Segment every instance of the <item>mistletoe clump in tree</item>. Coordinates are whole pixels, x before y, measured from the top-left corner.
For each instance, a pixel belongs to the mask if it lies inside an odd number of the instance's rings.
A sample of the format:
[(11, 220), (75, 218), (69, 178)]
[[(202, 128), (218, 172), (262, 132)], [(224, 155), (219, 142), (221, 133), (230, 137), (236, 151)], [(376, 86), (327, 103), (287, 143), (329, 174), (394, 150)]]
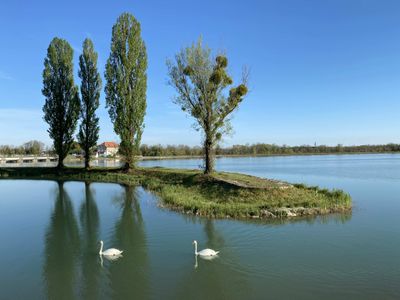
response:
[(125, 158), (125, 168), (128, 170), (135, 166), (135, 156), (139, 154), (139, 149), (142, 135), (144, 128), (144, 118), (146, 110), (147, 68), (147, 56), (144, 42), (141, 37), (141, 31), (140, 24), (130, 13), (124, 13), (118, 19), (112, 30), (111, 52), (107, 62), (105, 76), (107, 83), (105, 88), (106, 96), (106, 101), (109, 114), (114, 126), (114, 130), (119, 136), (121, 141), (119, 151)]
[(101, 87), (101, 78), (97, 68), (97, 61), (98, 55), (94, 49), (93, 42), (89, 39), (85, 39), (83, 46), (83, 51), (79, 58), (79, 64), (80, 68), (78, 74), (81, 80), (81, 85), (80, 89), (81, 93), (81, 108), (80, 112), (81, 122), (78, 135), (78, 140), (81, 147), (84, 151), (85, 157), (85, 169), (89, 168), (91, 150), (96, 146), (99, 136), (99, 119), (96, 114), (96, 111), (99, 106), (99, 102)]
[(237, 86), (231, 88), (228, 93), (224, 93), (225, 89), (233, 84), (233, 80), (227, 73), (228, 60), (226, 56), (220, 55), (213, 60), (211, 56), (211, 50), (207, 47), (204, 48), (200, 39), (197, 43), (180, 51), (175, 57), (175, 61), (169, 60), (167, 62), (169, 77), (169, 84), (175, 88), (178, 93), (173, 102), (181, 106), (182, 110), (196, 119), (196, 129), (202, 129), (204, 137), (205, 175), (214, 172), (214, 148), (221, 138), (231, 130), (230, 119), (231, 113), (235, 111), (244, 98), (248, 91), (247, 84), (247, 71), (243, 72), (242, 83)]
[(53, 140), (55, 152), (58, 154), (58, 168), (64, 168), (63, 161), (67, 155), (73, 142), (73, 134), (76, 128), (79, 115), (80, 103), (78, 92), (78, 87), (74, 84), (73, 73), (73, 50), (67, 41), (59, 38), (54, 38), (49, 45), (44, 63), (43, 80), (43, 87), (42, 92), (45, 97), (45, 103), (43, 109), (44, 115), (44, 119), (49, 125), (48, 133)]

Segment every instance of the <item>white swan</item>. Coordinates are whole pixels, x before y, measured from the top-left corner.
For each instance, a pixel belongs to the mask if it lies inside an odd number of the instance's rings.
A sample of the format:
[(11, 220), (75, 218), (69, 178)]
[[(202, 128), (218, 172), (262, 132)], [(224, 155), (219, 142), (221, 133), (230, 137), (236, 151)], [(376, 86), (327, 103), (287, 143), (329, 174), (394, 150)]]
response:
[(196, 257), (198, 255), (202, 257), (209, 257), (216, 256), (219, 252), (220, 251), (215, 251), (212, 249), (204, 249), (198, 252), (197, 249), (197, 241), (195, 240), (194, 239), (193, 243), (195, 246), (195, 253)]
[(123, 252), (124, 251), (118, 250), (120, 249), (111, 248), (104, 251), (102, 251), (103, 249), (103, 241), (100, 241), (101, 246), (100, 248), (99, 255), (103, 255), (107, 257), (120, 257)]

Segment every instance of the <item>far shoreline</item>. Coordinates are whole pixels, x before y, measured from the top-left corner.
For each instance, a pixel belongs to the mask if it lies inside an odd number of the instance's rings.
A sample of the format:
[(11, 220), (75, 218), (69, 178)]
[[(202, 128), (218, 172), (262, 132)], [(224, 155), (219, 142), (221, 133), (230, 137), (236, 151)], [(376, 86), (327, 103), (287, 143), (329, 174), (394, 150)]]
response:
[[(246, 154), (240, 155), (215, 155), (216, 158), (248, 158), (271, 157), (285, 157), (308, 156), (320, 156), (339, 155), (337, 156), (344, 155), (361, 155), (366, 154), (364, 155), (373, 154), (400, 154), (400, 151), (396, 152), (390, 151), (392, 152), (348, 152), (326, 153), (301, 153), (279, 154), (266, 154), (244, 155)], [(144, 161), (153, 160), (163, 160), (186, 159), (203, 159), (203, 156), (197, 156), (186, 155), (182, 156), (142, 156), (138, 159)]]

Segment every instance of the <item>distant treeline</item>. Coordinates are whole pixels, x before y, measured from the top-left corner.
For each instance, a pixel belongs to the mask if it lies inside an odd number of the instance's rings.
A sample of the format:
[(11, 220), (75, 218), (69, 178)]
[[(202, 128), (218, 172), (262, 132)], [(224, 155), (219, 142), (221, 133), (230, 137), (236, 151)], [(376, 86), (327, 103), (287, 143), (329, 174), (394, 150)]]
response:
[[(400, 152), (400, 144), (372, 145), (346, 146), (341, 145), (333, 146), (320, 145), (318, 146), (305, 145), (299, 146), (292, 146), (269, 144), (257, 143), (259, 144), (234, 145), (230, 147), (216, 147), (215, 151), (217, 155), (279, 155), (302, 154), (313, 154), (358, 153), (373, 153), (396, 152)], [(151, 146), (143, 144), (140, 149), (143, 156), (199, 156), (203, 155), (203, 149), (197, 146), (191, 147), (184, 145), (169, 145), (165, 146), (159, 145), (153, 145)]]
[[(257, 144), (235, 145), (228, 147), (221, 147), (217, 146), (215, 149), (215, 155), (279, 155), (302, 154), (319, 154), (352, 153), (377, 153), (400, 152), (400, 144), (372, 145), (346, 146), (341, 145), (333, 146), (320, 145), (318, 146), (305, 145), (299, 146), (291, 146), (259, 143)], [(185, 145), (149, 145), (143, 144), (140, 148), (141, 154), (144, 156), (156, 157), (165, 156), (203, 156), (203, 148), (199, 146), (192, 147)], [(0, 155), (29, 155), (54, 154), (54, 150), (49, 147), (45, 147), (43, 143), (38, 141), (31, 141), (19, 146), (0, 145)], [(82, 151), (77, 142), (74, 142), (71, 148), (70, 153), (80, 154)]]
[(43, 154), (50, 151), (50, 149), (45, 147), (44, 143), (41, 142), (36, 140), (32, 140), (32, 141), (27, 142), (20, 146), (4, 145), (0, 145), (0, 155), (12, 156), (13, 155), (38, 155)]
[[(56, 154), (53, 147), (45, 146), (44, 143), (37, 140), (33, 140), (25, 143), (19, 146), (7, 145), (0, 145), (0, 155), (5, 156), (33, 155), (35, 156), (42, 155), (54, 155)], [(78, 142), (73, 141), (71, 147), (69, 154), (81, 154), (82, 150)]]

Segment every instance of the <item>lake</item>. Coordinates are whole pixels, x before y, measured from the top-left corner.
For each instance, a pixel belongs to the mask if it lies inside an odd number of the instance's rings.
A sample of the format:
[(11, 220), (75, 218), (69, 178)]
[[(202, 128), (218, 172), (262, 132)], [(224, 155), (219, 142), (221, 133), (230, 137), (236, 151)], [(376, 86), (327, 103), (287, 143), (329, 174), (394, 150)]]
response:
[[(140, 187), (128, 188), (116, 184), (19, 180), (0, 180), (0, 299), (129, 299), (344, 299), (400, 299), (400, 154), (378, 154), (374, 155), (348, 155), (236, 158), (220, 158), (216, 165), (218, 170), (231, 171), (331, 188), (343, 189), (352, 195), (354, 208), (351, 213), (296, 220), (252, 221), (217, 220), (184, 215), (159, 208), (157, 197)], [(159, 161), (143, 161), (140, 165), (188, 168), (195, 168), (202, 164), (201, 160), (163, 160)], [(101, 260), (98, 254), (100, 240), (104, 240), (105, 248), (114, 247), (124, 250), (123, 257), (115, 261)], [(220, 251), (219, 257), (210, 261), (194, 257), (193, 239), (198, 241), (200, 249), (207, 247)]]

